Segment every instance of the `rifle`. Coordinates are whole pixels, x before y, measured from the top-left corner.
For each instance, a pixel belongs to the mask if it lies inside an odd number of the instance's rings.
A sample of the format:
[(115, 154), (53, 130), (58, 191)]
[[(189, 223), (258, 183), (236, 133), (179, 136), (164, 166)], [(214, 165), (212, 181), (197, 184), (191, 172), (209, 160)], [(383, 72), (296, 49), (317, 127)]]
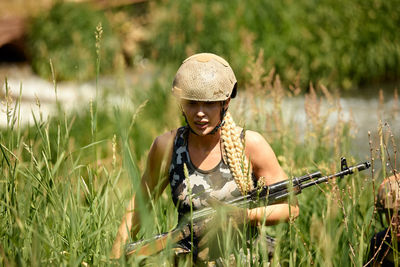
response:
[[(280, 182), (254, 189), (245, 195), (222, 203), (241, 208), (253, 208), (263, 206), (280, 202), (288, 198), (290, 194), (296, 195), (301, 193), (303, 189), (326, 182), (331, 179), (339, 177), (342, 178), (347, 175), (353, 174), (356, 171), (362, 171), (368, 169), (371, 165), (369, 161), (348, 167), (346, 159), (342, 156), (341, 161), (341, 171), (334, 174), (323, 176), (320, 171), (309, 174), (303, 176), (285, 180)], [(125, 256), (135, 255), (148, 256), (155, 254), (166, 248), (167, 244), (173, 244), (190, 236), (192, 231), (196, 231), (196, 227), (214, 214), (217, 211), (211, 207), (207, 207), (200, 210), (194, 211), (190, 220), (186, 219), (170, 232), (162, 233), (151, 238), (130, 243), (126, 247), (125, 252)]]

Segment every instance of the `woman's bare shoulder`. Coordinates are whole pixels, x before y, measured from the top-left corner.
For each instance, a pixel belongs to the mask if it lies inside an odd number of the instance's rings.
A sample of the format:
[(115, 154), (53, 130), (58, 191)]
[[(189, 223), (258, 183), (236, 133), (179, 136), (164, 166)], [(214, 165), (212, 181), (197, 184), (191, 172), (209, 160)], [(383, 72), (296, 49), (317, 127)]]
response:
[(148, 182), (148, 183), (152, 184), (156, 184), (160, 176), (165, 178), (167, 173), (172, 156), (173, 143), (177, 130), (172, 130), (161, 135), (155, 138), (149, 152), (147, 162), (146, 171), (144, 172), (144, 176)]
[(246, 130), (245, 133), (245, 140), (246, 148), (255, 149), (260, 145), (263, 145), (268, 144), (264, 137), (259, 133), (255, 131), (250, 130)]
[(260, 133), (253, 131), (247, 130), (245, 134), (246, 150), (246, 155), (250, 158), (253, 168), (253, 172), (259, 177), (263, 176), (268, 178), (267, 184), (279, 181), (287, 177), (279, 164), (275, 154), (273, 150), (264, 137)]
[(153, 143), (154, 145), (155, 143), (158, 147), (162, 148), (169, 145), (174, 139), (175, 135), (176, 137), (177, 129), (175, 129), (170, 131), (169, 131), (162, 134), (156, 137)]
[(272, 162), (276, 161), (276, 157), (274, 152), (269, 144), (263, 136), (259, 133), (255, 131), (247, 130), (245, 133), (245, 147), (246, 155), (251, 159), (252, 163), (260, 166), (265, 165), (267, 161)]
[(156, 137), (153, 142), (150, 152), (154, 153), (156, 155), (164, 155), (169, 152), (172, 151), (173, 143), (175, 137), (177, 132), (177, 128), (173, 130), (169, 131), (162, 134)]

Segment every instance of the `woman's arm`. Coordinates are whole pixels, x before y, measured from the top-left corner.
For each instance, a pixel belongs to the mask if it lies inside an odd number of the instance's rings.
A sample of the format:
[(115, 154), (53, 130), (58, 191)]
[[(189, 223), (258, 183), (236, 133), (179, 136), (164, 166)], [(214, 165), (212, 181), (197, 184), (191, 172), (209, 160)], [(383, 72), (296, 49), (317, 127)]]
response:
[[(115, 259), (117, 259), (121, 257), (123, 253), (123, 248), (129, 237), (129, 233), (132, 229), (132, 225), (135, 225), (134, 230), (133, 232), (132, 230), (132, 236), (136, 235), (140, 228), (139, 222), (138, 220), (138, 216), (134, 216), (134, 209), (135, 197), (134, 195), (130, 201), (125, 214), (123, 217), (113, 244), (111, 252), (110, 258)], [(135, 221), (132, 220), (135, 219)]]
[[(251, 131), (246, 131), (245, 139), (246, 149), (246, 154), (250, 159), (252, 166), (254, 175), (259, 179), (264, 179), (264, 184), (269, 185), (287, 179), (287, 176), (279, 164), (274, 152), (267, 142), (259, 133)], [(299, 208), (297, 204), (291, 203), (290, 205), (287, 203), (282, 203), (255, 208), (247, 211), (248, 218), (251, 223), (258, 224), (265, 220), (265, 224), (270, 225), (276, 224), (282, 221), (286, 221), (299, 215)]]
[[(145, 170), (141, 182), (141, 192), (146, 201), (148, 201), (148, 192), (150, 192), (153, 198), (157, 198), (161, 194), (168, 184), (168, 170), (171, 159), (173, 140), (176, 133), (176, 129), (175, 131), (168, 132), (156, 138), (153, 143), (149, 152)], [(137, 206), (137, 200), (134, 195), (131, 199), (125, 214), (123, 217), (113, 244), (110, 258), (119, 259), (122, 255), (124, 250), (123, 249), (128, 239), (130, 234), (132, 238), (135, 237), (140, 228), (140, 215), (137, 210), (135, 212), (135, 206)]]

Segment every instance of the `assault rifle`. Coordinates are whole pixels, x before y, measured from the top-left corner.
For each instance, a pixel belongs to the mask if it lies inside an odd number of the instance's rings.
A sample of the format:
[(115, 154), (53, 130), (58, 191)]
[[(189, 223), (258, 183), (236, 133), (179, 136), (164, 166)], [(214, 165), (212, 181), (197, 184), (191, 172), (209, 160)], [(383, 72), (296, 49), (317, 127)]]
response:
[[(370, 162), (359, 163), (358, 165), (348, 167), (346, 160), (343, 156), (341, 159), (341, 170), (340, 172), (322, 177), (321, 171), (319, 171), (299, 177), (286, 180), (266, 186), (254, 189), (246, 195), (234, 199), (223, 203), (225, 205), (231, 205), (240, 208), (254, 208), (283, 201), (288, 198), (290, 194), (296, 195), (302, 192), (302, 190), (311, 186), (323, 183), (333, 178), (342, 177), (355, 173), (353, 171), (362, 171), (367, 169), (371, 166)], [(157, 235), (149, 239), (143, 240), (128, 244), (125, 251), (125, 256), (135, 255), (148, 256), (155, 254), (166, 248), (168, 241), (170, 245), (176, 243), (181, 240), (190, 236), (192, 231), (196, 231), (196, 227), (206, 220), (213, 216), (216, 211), (213, 207), (209, 207), (193, 212), (190, 222), (187, 218), (171, 231)]]

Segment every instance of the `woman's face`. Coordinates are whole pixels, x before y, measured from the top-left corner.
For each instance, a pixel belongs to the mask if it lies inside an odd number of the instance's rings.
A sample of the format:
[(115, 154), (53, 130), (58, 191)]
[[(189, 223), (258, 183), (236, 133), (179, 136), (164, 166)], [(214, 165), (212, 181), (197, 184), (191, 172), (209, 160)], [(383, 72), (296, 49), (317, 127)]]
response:
[[(189, 125), (196, 134), (201, 135), (206, 135), (210, 133), (220, 122), (220, 117), (221, 111), (223, 107), (223, 102), (219, 101), (212, 102), (204, 101), (181, 100), (183, 111), (186, 116)], [(229, 101), (226, 101), (225, 108), (226, 108)]]

